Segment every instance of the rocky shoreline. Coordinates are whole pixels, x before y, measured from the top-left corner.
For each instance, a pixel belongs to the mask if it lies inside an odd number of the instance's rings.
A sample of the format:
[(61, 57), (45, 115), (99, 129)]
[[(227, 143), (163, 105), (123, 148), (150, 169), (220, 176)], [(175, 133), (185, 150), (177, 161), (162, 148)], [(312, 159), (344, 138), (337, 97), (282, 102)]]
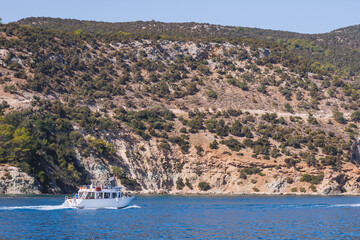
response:
[[(315, 185), (310, 183), (301, 181), (301, 174), (293, 175), (293, 179), (289, 182), (289, 177), (285, 175), (274, 178), (264, 176), (252, 175), (251, 179), (241, 180), (245, 182), (236, 182), (236, 179), (227, 178), (228, 183), (224, 185), (217, 185), (217, 180), (215, 183), (212, 178), (204, 175), (198, 177), (196, 180), (192, 179), (193, 185), (182, 186), (182, 190), (178, 189), (179, 185), (174, 185), (166, 189), (158, 189), (152, 190), (146, 189), (138, 190), (124, 189), (135, 194), (154, 195), (160, 195), (164, 194), (175, 195), (227, 195), (231, 196), (244, 195), (258, 195), (277, 196), (281, 195), (328, 196), (356, 196), (360, 195), (360, 186), (356, 180), (352, 180), (342, 181), (342, 179), (351, 179), (344, 175), (335, 176), (332, 172), (326, 172), (325, 176), (321, 183)], [(0, 194), (5, 195), (43, 195), (43, 190), (39, 181), (34, 177), (22, 171), (17, 167), (5, 165), (0, 167)], [(205, 190), (201, 190), (196, 183), (200, 181), (210, 182), (209, 189)], [(70, 192), (62, 192), (55, 184), (52, 193), (55, 194), (70, 194)], [(191, 179), (192, 174), (181, 176)], [(174, 175), (173, 179), (179, 179), (179, 177)]]
[(22, 171), (18, 168), (11, 166), (7, 166), (3, 167), (0, 167), (0, 194), (8, 194), (6, 195), (15, 194), (42, 194), (42, 188), (38, 180), (35, 178)]

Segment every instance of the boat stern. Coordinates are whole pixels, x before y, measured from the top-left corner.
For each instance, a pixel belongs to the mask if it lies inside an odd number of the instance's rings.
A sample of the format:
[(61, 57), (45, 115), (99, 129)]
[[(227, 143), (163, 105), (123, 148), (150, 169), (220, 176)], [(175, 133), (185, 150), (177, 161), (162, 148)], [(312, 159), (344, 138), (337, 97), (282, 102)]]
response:
[(81, 199), (70, 198), (66, 198), (68, 199), (65, 199), (64, 206), (69, 207), (79, 207), (80, 202), (81, 204)]

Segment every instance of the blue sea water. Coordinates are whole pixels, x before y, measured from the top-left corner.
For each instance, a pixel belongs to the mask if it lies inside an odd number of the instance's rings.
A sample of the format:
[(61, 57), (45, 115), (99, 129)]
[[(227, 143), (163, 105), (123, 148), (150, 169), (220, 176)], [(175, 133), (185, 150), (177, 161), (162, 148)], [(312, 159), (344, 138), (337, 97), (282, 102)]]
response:
[(133, 201), (132, 205), (124, 209), (99, 209), (95, 210), (62, 208), (64, 198), (60, 196), (24, 197), (0, 197), (0, 239), (360, 239), (360, 197), (273, 196), (144, 196), (140, 195)]

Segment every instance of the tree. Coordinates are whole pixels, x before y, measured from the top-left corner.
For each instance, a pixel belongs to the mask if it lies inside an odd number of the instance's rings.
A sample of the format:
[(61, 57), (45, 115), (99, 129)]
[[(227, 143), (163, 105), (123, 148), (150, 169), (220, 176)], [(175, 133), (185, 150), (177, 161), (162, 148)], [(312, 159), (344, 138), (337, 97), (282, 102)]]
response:
[(230, 129), (230, 133), (235, 136), (242, 137), (244, 136), (244, 134), (242, 130), (242, 125), (237, 119), (232, 125)]
[(197, 116), (197, 117), (189, 121), (188, 125), (193, 129), (199, 130), (203, 129), (203, 119), (199, 116)]
[(27, 159), (28, 155), (26, 154), (30, 151), (31, 145), (31, 139), (30, 132), (24, 127), (16, 129), (13, 135), (13, 139), (11, 140), (12, 150), (11, 155), (11, 160), (13, 159), (18, 161), (22, 161)]
[(207, 120), (205, 123), (207, 130), (209, 130), (209, 131), (214, 133), (217, 125), (217, 120), (215, 119), (209, 119), (211, 120)]
[(81, 37), (82, 39), (85, 35), (84, 32), (80, 29), (78, 29), (74, 31), (74, 35), (75, 34)]
[(233, 151), (239, 151), (242, 147), (241, 143), (238, 140), (231, 137), (229, 139), (221, 141), (220, 143), (224, 144), (225, 145), (230, 149)]
[(225, 125), (225, 121), (222, 119), (220, 119), (216, 127), (216, 134), (220, 136), (228, 136), (229, 128), (229, 126), (227, 125)]

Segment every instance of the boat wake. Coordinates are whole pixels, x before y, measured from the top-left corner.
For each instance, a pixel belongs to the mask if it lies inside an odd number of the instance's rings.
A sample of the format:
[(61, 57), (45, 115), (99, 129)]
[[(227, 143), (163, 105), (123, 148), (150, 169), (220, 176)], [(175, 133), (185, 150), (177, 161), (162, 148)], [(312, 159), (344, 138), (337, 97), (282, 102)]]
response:
[(67, 209), (72, 208), (64, 205), (39, 205), (37, 206), (22, 206), (4, 207), (0, 207), (0, 210), (35, 210), (45, 211), (56, 210)]
[(122, 209), (126, 209), (137, 208), (142, 208), (140, 206), (136, 205), (130, 205), (132, 206), (128, 206)]
[(357, 204), (290, 204), (280, 205), (281, 208), (345, 208), (360, 207), (360, 203), (355, 203)]
[(358, 204), (335, 204), (331, 206), (333, 207), (360, 207), (360, 203), (356, 203)]
[[(56, 210), (69, 209), (73, 209), (73, 207), (71, 207), (63, 205), (41, 205), (37, 206), (22, 206), (4, 207), (0, 207), (0, 211), (19, 210), (32, 210), (47, 211)], [(121, 209), (123, 209), (123, 210), (127, 209), (136, 208), (142, 208), (139, 206), (135, 205), (131, 205)], [(118, 209), (116, 208), (98, 208), (97, 209), (102, 209)], [(96, 210), (96, 209), (95, 207), (90, 209)]]

